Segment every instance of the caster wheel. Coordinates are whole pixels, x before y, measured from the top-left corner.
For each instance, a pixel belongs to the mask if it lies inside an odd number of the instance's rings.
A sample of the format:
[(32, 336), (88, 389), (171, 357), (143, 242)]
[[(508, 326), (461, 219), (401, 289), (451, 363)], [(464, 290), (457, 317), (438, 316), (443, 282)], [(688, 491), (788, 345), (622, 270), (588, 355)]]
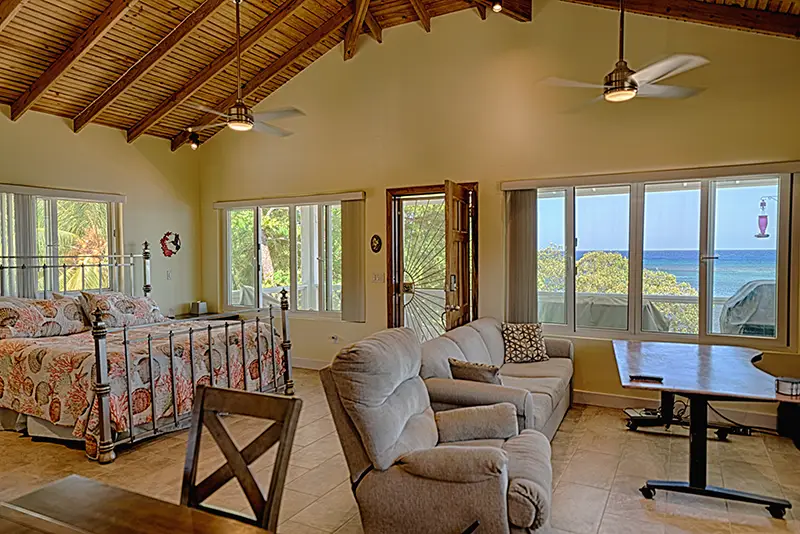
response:
[(778, 519), (783, 519), (787, 510), (783, 507), (777, 506), (768, 506), (767, 509), (773, 518)]
[(638, 429), (638, 425), (632, 421), (628, 421), (626, 424), (627, 428), (632, 431), (636, 431)]
[(653, 499), (655, 495), (655, 489), (650, 488), (646, 486), (643, 486), (640, 490), (644, 498), (649, 499)]
[(728, 437), (729, 433), (725, 430), (720, 429), (716, 431), (717, 437), (720, 441), (726, 441)]

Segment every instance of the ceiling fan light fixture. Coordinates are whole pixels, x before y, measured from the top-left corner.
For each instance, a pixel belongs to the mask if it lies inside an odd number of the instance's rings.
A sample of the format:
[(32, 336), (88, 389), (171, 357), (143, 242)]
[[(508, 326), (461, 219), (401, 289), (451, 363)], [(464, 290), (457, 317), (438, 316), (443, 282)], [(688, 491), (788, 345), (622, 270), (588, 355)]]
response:
[(190, 146), (192, 150), (197, 150), (197, 149), (200, 145), (200, 141), (199, 136), (197, 133), (192, 133), (189, 137), (190, 142)]
[(605, 101), (615, 103), (624, 102), (633, 99), (637, 94), (637, 88), (607, 88), (603, 94)]
[(254, 118), (250, 110), (242, 101), (238, 101), (229, 109), (227, 126), (235, 131), (249, 131), (253, 129), (254, 123)]
[(619, 60), (616, 65), (614, 70), (607, 75), (604, 80), (604, 92), (603, 96), (606, 101), (615, 103), (628, 101), (634, 98), (638, 92), (638, 87), (632, 77), (636, 72), (629, 68), (625, 60)]
[(500, 0), (493, 0), (492, 5), (492, 11), (496, 13), (498, 13), (502, 11), (502, 1)]

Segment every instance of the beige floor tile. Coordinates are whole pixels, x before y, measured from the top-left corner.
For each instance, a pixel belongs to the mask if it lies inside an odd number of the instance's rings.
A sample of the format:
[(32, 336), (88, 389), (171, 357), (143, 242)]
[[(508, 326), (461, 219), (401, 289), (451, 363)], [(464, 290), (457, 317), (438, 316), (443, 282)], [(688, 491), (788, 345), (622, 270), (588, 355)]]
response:
[(332, 458), (324, 462), (317, 467), (308, 471), (298, 478), (287, 484), (287, 488), (312, 495), (321, 496), (325, 494), (349, 478), (349, 473), (344, 459), (341, 455), (337, 455)]
[(653, 523), (658, 523), (662, 521), (666, 514), (667, 502), (658, 496), (653, 500), (644, 499), (638, 490), (634, 491), (629, 490), (624, 493), (611, 492), (608, 498), (605, 513), (625, 517), (637, 521)]
[(618, 456), (598, 452), (583, 450), (578, 450), (572, 457), (567, 466), (561, 478), (562, 482), (571, 482), (599, 488), (607, 490), (610, 489), (617, 469), (617, 464), (619, 460)]
[(357, 514), (335, 532), (338, 534), (362, 534), (364, 533), (360, 518)]
[(335, 432), (335, 426), (330, 416), (323, 416), (323, 417), (298, 429), (295, 435), (294, 443), (300, 446), (307, 446), (321, 438)]
[(639, 450), (626, 450), (620, 458), (618, 472), (624, 474), (637, 475), (649, 479), (663, 479), (667, 477), (668, 469), (668, 453), (661, 453), (643, 452)]
[(334, 432), (312, 443), (298, 451), (291, 454), (290, 461), (291, 464), (310, 469), (314, 468), (337, 454), (342, 454), (342, 451), (339, 440), (338, 435)]
[(722, 520), (686, 517), (671, 517), (665, 518), (665, 534), (731, 534), (731, 524), (726, 520)]
[(551, 460), (553, 479), (553, 488), (555, 488), (559, 482), (564, 471), (569, 463), (569, 461), (565, 460)]
[(608, 495), (608, 491), (572, 483), (561, 482), (553, 495), (553, 508), (551, 516), (551, 525), (556, 528), (579, 534), (595, 534), (599, 528)]
[(661, 523), (654, 523), (632, 519), (624, 516), (620, 516), (608, 513), (605, 513), (601, 522), (598, 534), (664, 534), (665, 530), (665, 525)]
[(312, 495), (307, 494), (288, 489), (284, 489), (279, 517), (279, 521), (282, 523), (288, 520), (317, 500), (317, 497)]
[(598, 432), (589, 430), (584, 434), (578, 443), (578, 449), (598, 452), (608, 454), (621, 455), (627, 442), (628, 437), (627, 433), (618, 432), (612, 433)]
[(737, 461), (735, 462), (729, 462), (724, 459), (721, 461), (723, 482), (725, 487), (735, 489), (780, 497), (783, 494), (778, 481), (778, 476), (774, 468), (770, 466), (760, 465)]
[(279, 525), (278, 530), (278, 534), (325, 534), (325, 531), (320, 530), (304, 524), (291, 521), (287, 521)]
[(291, 518), (291, 521), (305, 524), (326, 532), (333, 532), (341, 527), (357, 514), (357, 507), (349, 483), (344, 483), (335, 488)]

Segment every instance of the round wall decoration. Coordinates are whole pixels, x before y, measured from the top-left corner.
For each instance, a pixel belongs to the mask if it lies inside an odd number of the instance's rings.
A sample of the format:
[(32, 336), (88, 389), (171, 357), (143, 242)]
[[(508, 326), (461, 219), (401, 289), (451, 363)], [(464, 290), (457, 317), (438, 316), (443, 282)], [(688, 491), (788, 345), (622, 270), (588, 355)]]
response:
[(181, 244), (179, 234), (168, 230), (161, 239), (160, 242), (162, 252), (165, 257), (171, 257), (178, 253), (181, 247)]
[(382, 240), (380, 236), (376, 234), (374, 234), (371, 239), (370, 242), (371, 250), (375, 253), (381, 252), (380, 251), (382, 247)]

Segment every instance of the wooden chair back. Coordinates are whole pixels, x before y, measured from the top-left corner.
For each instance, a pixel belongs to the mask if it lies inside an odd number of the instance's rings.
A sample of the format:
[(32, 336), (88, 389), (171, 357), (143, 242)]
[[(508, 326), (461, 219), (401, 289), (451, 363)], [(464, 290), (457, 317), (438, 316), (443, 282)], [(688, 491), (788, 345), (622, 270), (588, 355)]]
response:
[[(282, 396), (211, 387), (197, 386), (194, 403), (185, 464), (180, 504), (219, 515), (229, 517), (273, 531), (277, 531), (279, 511), (291, 451), (302, 403), (300, 399)], [(238, 415), (275, 421), (271, 425), (240, 451), (220, 420), (220, 414)], [(234, 477), (240, 485), (255, 516), (256, 520), (202, 503)], [(206, 427), (226, 459), (226, 463), (200, 482), (196, 481), (203, 425)], [(277, 443), (278, 448), (267, 495), (263, 494), (249, 466)]]

